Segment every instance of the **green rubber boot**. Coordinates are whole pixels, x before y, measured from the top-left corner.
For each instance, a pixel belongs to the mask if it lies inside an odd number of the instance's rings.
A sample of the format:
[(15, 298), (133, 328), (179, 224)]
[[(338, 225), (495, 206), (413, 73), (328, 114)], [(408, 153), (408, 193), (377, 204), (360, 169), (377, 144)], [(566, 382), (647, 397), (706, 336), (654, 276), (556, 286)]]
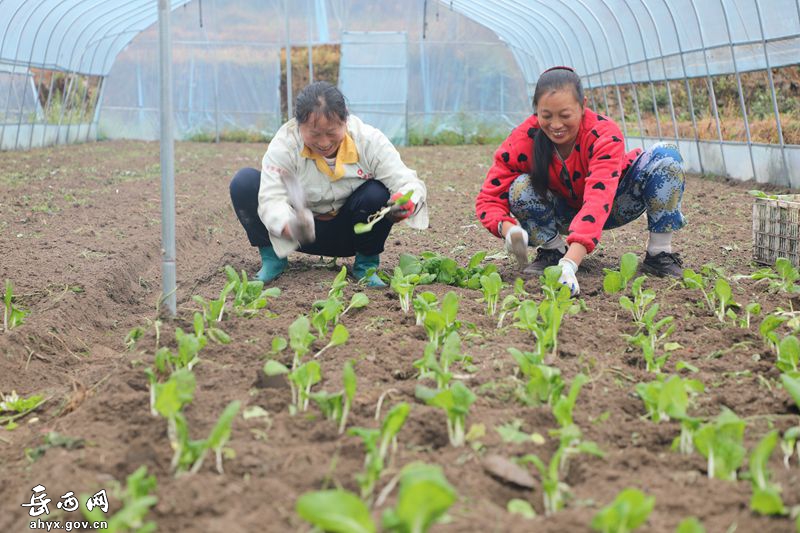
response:
[(288, 258), (278, 258), (272, 247), (258, 247), (262, 262), (261, 268), (255, 278), (265, 283), (270, 282), (279, 276), (284, 270), (288, 263)]
[(379, 255), (367, 256), (356, 252), (353, 267), (353, 275), (359, 281), (364, 280), (367, 287), (386, 287), (386, 284), (374, 273), (367, 277), (366, 274), (368, 270), (374, 268), (376, 271), (380, 263)]

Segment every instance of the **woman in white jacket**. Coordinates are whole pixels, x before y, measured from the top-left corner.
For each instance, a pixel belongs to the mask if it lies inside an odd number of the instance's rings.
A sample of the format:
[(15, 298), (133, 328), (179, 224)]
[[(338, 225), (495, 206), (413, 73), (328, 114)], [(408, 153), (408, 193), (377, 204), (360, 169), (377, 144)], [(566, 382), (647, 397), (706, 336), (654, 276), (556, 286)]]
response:
[[(428, 226), (425, 184), (402, 161), (397, 151), (384, 134), (348, 113), (343, 94), (334, 86), (326, 82), (315, 82), (304, 88), (296, 98), (295, 117), (280, 127), (263, 158), (261, 171), (247, 167), (237, 172), (230, 184), (231, 201), (252, 245), (259, 248), (262, 266), (256, 277), (265, 282), (273, 281), (287, 267), (287, 255), (294, 250), (309, 254), (333, 257), (355, 257), (352, 275), (370, 286), (386, 285), (375, 275), (366, 276), (367, 271), (379, 267), (379, 258), (393, 223), (406, 219), (411, 228), (423, 229)], [(394, 208), (367, 233), (355, 234), (353, 226), (408, 192), (413, 192), (410, 201)]]

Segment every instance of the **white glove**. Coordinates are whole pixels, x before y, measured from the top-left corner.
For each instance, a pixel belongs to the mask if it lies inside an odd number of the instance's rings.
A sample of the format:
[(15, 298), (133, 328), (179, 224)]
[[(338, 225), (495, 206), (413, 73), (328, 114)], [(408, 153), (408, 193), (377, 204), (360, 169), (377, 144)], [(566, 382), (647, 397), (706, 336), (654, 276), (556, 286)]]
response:
[(569, 287), (572, 298), (580, 295), (580, 288), (576, 276), (578, 265), (572, 260), (565, 257), (560, 259), (558, 264), (562, 270), (559, 280), (560, 283)]
[(293, 238), (304, 245), (312, 243), (315, 241), (315, 227), (313, 215), (309, 209), (306, 208), (296, 209), (296, 217), (289, 222), (289, 230)]
[(505, 238), (505, 250), (514, 257), (521, 268), (526, 266), (528, 262), (527, 250), (528, 246), (528, 234), (524, 229), (517, 225), (513, 225), (507, 232)]

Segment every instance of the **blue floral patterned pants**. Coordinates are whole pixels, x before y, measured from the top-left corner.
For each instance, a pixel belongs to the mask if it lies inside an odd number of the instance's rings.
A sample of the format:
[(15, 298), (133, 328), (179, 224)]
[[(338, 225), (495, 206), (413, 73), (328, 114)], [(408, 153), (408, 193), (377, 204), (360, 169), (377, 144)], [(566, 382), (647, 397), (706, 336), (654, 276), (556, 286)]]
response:
[[(633, 221), (646, 212), (649, 232), (666, 233), (681, 229), (687, 223), (681, 211), (681, 202), (685, 184), (682, 158), (674, 144), (659, 143), (642, 152), (621, 179), (604, 229), (616, 228)], [(529, 234), (529, 246), (538, 246), (554, 238), (558, 233), (565, 234), (578, 210), (567, 205), (566, 200), (549, 192), (544, 200), (533, 191), (528, 174), (522, 174), (512, 182), (509, 192), (510, 211)]]

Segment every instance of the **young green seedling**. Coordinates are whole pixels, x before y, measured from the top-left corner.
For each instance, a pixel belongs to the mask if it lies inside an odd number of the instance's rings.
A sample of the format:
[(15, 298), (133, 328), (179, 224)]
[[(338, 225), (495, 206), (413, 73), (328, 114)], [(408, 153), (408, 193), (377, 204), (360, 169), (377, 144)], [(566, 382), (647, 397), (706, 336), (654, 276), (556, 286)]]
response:
[(330, 341), (321, 349), (314, 355), (314, 359), (318, 357), (326, 350), (332, 347), (343, 345), (349, 338), (349, 332), (346, 327), (342, 324), (336, 324), (332, 333)]
[(790, 462), (791, 456), (795, 453), (797, 453), (798, 460), (798, 464), (800, 464), (800, 426), (795, 426), (785, 431), (782, 437), (780, 444), (783, 455), (783, 459), (784, 465), (787, 470), (790, 468)]
[(461, 323), (457, 319), (457, 315), (459, 307), (458, 295), (450, 290), (442, 299), (440, 305), (440, 309), (427, 311), (424, 321), (424, 327), (430, 341), (436, 343), (437, 345), (443, 341), (447, 334), (453, 331), (457, 331), (461, 327)]
[(787, 335), (778, 343), (776, 365), (780, 371), (796, 378), (800, 377), (800, 371), (798, 371), (798, 365), (800, 365), (800, 341), (793, 335)]
[(411, 463), (403, 468), (400, 474), (399, 489), (396, 506), (384, 512), (382, 520), (383, 527), (388, 531), (399, 533), (425, 533), (455, 502), (457, 498), (457, 493), (444, 476), (441, 467), (419, 463)]
[(197, 472), (201, 466), (208, 451), (213, 451), (215, 455), (215, 460), (216, 468), (219, 474), (223, 474), (222, 452), (223, 448), (230, 438), (232, 424), (241, 406), (241, 402), (236, 400), (229, 403), (221, 415), (205, 442), (204, 448), (200, 456), (192, 467), (192, 472)]
[(416, 274), (404, 274), (400, 268), (396, 266), (393, 276), (390, 281), (390, 287), (398, 294), (401, 307), (404, 313), (408, 313), (411, 307), (411, 299), (413, 295), (414, 289), (420, 280), (420, 276)]
[(756, 302), (751, 302), (750, 304), (746, 305), (744, 311), (745, 311), (744, 316), (740, 319), (739, 324), (740, 327), (746, 329), (750, 328), (751, 317), (752, 318), (761, 314), (761, 305)]
[(224, 269), (229, 283), (233, 285), (231, 292), (233, 295), (233, 310), (240, 316), (253, 316), (261, 309), (265, 308), (268, 303), (268, 299), (277, 297), (281, 294), (281, 290), (276, 287), (271, 287), (264, 290), (264, 282), (257, 280), (249, 281), (244, 270), (238, 275), (232, 267), (226, 265)]
[(311, 361), (302, 364), (288, 374), (288, 378), (295, 386), (299, 393), (296, 398), (296, 409), (303, 412), (307, 411), (310, 398), (311, 387), (321, 381), (321, 369), (319, 363), (315, 361)]
[(208, 338), (220, 344), (229, 344), (231, 341), (230, 336), (220, 328), (207, 323), (202, 314), (195, 311), (193, 323), (195, 336), (199, 338)]
[(369, 297), (364, 293), (360, 292), (358, 293), (354, 293), (351, 299), (349, 304), (342, 312), (339, 316), (339, 318), (345, 314), (352, 309), (357, 309), (362, 308), (367, 306), (369, 302)]
[(404, 424), (410, 411), (410, 406), (404, 402), (396, 405), (387, 413), (380, 430), (355, 427), (349, 429), (348, 434), (360, 437), (366, 449), (365, 464), (365, 472), (355, 475), (361, 489), (362, 498), (371, 499), (375, 486), (383, 471), (390, 444), (395, 450), (397, 435)]
[(714, 287), (714, 293), (716, 297), (717, 305), (715, 309), (715, 314), (720, 322), (724, 322), (726, 317), (732, 317), (735, 321), (736, 315), (732, 308), (740, 306), (733, 300), (732, 290), (729, 282), (725, 279), (721, 277), (716, 279)]
[(643, 525), (647, 520), (655, 505), (655, 498), (647, 496), (638, 489), (626, 488), (617, 495), (613, 502), (599, 511), (594, 517), (590, 526), (596, 531), (604, 533), (629, 533)]
[(800, 272), (791, 263), (788, 258), (778, 257), (775, 262), (774, 269), (768, 267), (761, 269), (746, 277), (759, 281), (765, 280), (769, 282), (769, 290), (772, 292), (784, 292), (790, 294), (800, 292), (800, 286), (796, 283), (800, 278)]
[(429, 405), (438, 407), (446, 412), (448, 437), (452, 446), (457, 447), (463, 446), (465, 441), (465, 430), (466, 420), (471, 404), (476, 400), (476, 396), (461, 382), (456, 382), (448, 388), (441, 390), (434, 390), (420, 385), (416, 386), (416, 397), (424, 401)]
[(484, 299), (487, 305), (487, 316), (494, 316), (497, 311), (497, 305), (500, 292), (504, 285), (500, 276), (497, 272), (490, 273), (492, 274), (480, 276), (480, 283)]
[[(79, 507), (85, 519), (94, 522), (106, 522), (106, 527), (102, 528), (108, 533), (119, 533), (133, 531), (140, 533), (149, 533), (156, 530), (156, 522), (145, 522), (146, 517), (150, 509), (158, 502), (158, 498), (152, 494), (156, 488), (157, 482), (155, 476), (147, 474), (147, 466), (141, 466), (126, 478), (126, 487), (124, 491), (119, 488), (118, 482), (113, 491), (116, 498), (122, 503), (122, 507), (115, 513), (108, 518), (99, 506), (93, 507), (91, 511), (84, 506)], [(78, 500), (85, 502), (92, 497), (87, 494), (82, 494)]]
[(408, 202), (411, 198), (413, 194), (413, 191), (409, 191), (398, 198), (391, 204), (370, 215), (369, 216), (366, 223), (356, 223), (353, 228), (355, 234), (360, 234), (367, 233), (373, 229), (374, 225), (384, 218), (389, 213), (393, 206), (400, 206)]
[(13, 389), (10, 394), (6, 395), (1, 393), (2, 401), (0, 401), (0, 413), (10, 413), (0, 417), (0, 425), (3, 425), (8, 431), (17, 427), (16, 420), (21, 418), (38, 408), (48, 400), (41, 395), (32, 395), (26, 398), (19, 396)]
[(638, 383), (635, 388), (636, 392), (643, 401), (647, 410), (647, 414), (653, 422), (667, 421), (671, 419), (680, 420), (687, 418), (687, 410), (695, 396), (705, 390), (703, 384), (697, 380), (680, 378), (682, 377), (674, 375), (665, 380), (662, 375), (660, 379), (646, 383)]
[(641, 327), (643, 324), (643, 318), (649, 307), (654, 301), (656, 297), (656, 293), (651, 289), (644, 289), (643, 284), (646, 280), (648, 276), (639, 276), (633, 282), (631, 286), (631, 291), (632, 299), (624, 295), (620, 297), (619, 302), (622, 308), (630, 312), (635, 323)]
[(436, 309), (438, 302), (437, 296), (433, 293), (428, 291), (420, 293), (414, 298), (413, 307), (415, 314), (416, 325), (420, 326), (424, 325), (425, 316), (430, 311)]
[(768, 433), (756, 446), (750, 456), (749, 462), (750, 474), (753, 492), (750, 503), (750, 509), (763, 515), (783, 515), (787, 512), (781, 497), (781, 487), (769, 481), (770, 475), (768, 468), (768, 461), (778, 441), (779, 435), (777, 429)]
[(743, 463), (746, 451), (743, 445), (743, 439), (746, 422), (725, 407), (723, 411), (715, 420), (700, 427), (694, 434), (694, 444), (698, 451), (707, 458), (708, 466), (708, 477), (735, 481), (737, 477), (737, 470)]
[(516, 278), (514, 285), (514, 292), (506, 296), (501, 303), (497, 327), (498, 329), (502, 328), (503, 322), (508, 313), (515, 312), (526, 298), (531, 295), (524, 289), (524, 281), (520, 278)]
[(181, 459), (185, 456), (188, 443), (187, 431), (181, 431), (186, 429), (186, 423), (181, 411), (186, 404), (190, 403), (193, 399), (196, 383), (194, 374), (186, 368), (181, 368), (174, 371), (165, 383), (154, 383), (154, 407), (157, 413), (167, 419), (168, 425), (168, 436), (174, 452), (170, 467), (173, 471), (178, 469)]
[(759, 327), (759, 332), (763, 339), (765, 344), (777, 353), (779, 342), (777, 330), (780, 326), (788, 320), (788, 318), (772, 314), (765, 316)]
[(573, 425), (573, 420), (572, 416), (575, 405), (582, 386), (588, 382), (588, 378), (582, 374), (577, 374), (571, 384), (569, 392), (567, 396), (562, 396), (552, 405), (552, 412), (557, 422), (562, 427)]
[(627, 290), (628, 284), (636, 273), (638, 266), (638, 257), (634, 254), (629, 252), (622, 255), (620, 259), (620, 267), (619, 271), (604, 268), (605, 275), (603, 283), (604, 291), (608, 294), (613, 294)]
[(351, 492), (341, 489), (332, 489), (305, 493), (298, 498), (296, 505), (296, 511), (299, 516), (319, 530), (334, 533), (376, 533), (376, 527), (370, 515), (369, 506), (360, 498)]
[(10, 280), (6, 280), (5, 285), (3, 319), (3, 329), (5, 333), (14, 328), (22, 324), (27, 312), (19, 308), (14, 305), (13, 286), (12, 282)]
[(540, 405), (544, 404), (551, 405), (558, 400), (565, 385), (561, 376), (560, 368), (543, 364), (541, 355), (537, 353), (523, 352), (511, 346), (508, 350), (516, 362), (520, 373), (528, 379), (523, 392), (520, 396), (524, 403), (531, 405)]
[(205, 322), (221, 322), (223, 318), (226, 306), (227, 297), (234, 288), (236, 284), (235, 282), (228, 282), (221, 291), (219, 299), (206, 301), (202, 296), (196, 295), (193, 296), (193, 300), (199, 304), (200, 304)]
[(336, 421), (339, 428), (339, 434), (343, 434), (352, 405), (356, 390), (356, 376), (354, 372), (352, 361), (345, 362), (343, 370), (343, 390), (334, 393), (330, 393), (323, 391), (311, 394), (311, 399), (315, 401), (322, 412), (327, 419)]
[(289, 339), (289, 345), (294, 352), (294, 356), (292, 364), (292, 370), (296, 369), (299, 365), (302, 359), (310, 350), (310, 348), (316, 338), (310, 331), (311, 324), (305, 315), (301, 315), (288, 327)]

